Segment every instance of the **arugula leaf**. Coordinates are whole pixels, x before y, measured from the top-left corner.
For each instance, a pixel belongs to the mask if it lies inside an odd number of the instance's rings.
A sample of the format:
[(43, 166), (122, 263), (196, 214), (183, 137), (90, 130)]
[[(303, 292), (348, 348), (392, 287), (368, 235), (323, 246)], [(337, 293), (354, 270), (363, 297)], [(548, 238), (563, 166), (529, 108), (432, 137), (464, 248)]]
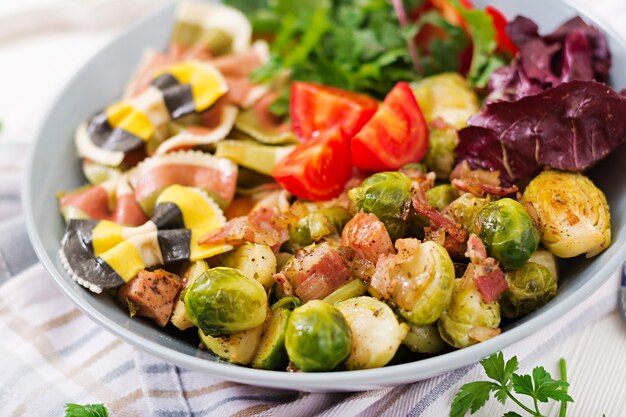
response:
[(468, 410), (473, 414), (485, 404), (489, 398), (489, 395), (495, 384), (485, 381), (478, 381), (463, 385), (454, 397), (450, 413), (450, 417), (464, 417)]
[(70, 403), (65, 404), (65, 417), (108, 417), (108, 411), (106, 407), (102, 404), (92, 404), (82, 405)]
[(522, 417), (522, 416), (515, 412), (511, 411), (509, 411), (502, 416), (505, 417)]

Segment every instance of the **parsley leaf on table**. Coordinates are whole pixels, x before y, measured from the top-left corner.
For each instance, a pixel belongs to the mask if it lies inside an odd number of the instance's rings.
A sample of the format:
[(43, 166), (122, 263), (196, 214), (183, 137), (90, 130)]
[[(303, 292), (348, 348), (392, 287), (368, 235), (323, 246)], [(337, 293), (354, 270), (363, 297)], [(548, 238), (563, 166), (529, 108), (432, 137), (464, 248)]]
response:
[[(520, 375), (516, 373), (518, 369), (518, 361), (515, 356), (506, 362), (501, 352), (492, 355), (480, 361), (487, 376), (495, 382), (487, 381), (477, 381), (463, 385), (456, 394), (453, 400), (450, 413), (450, 417), (463, 417), (469, 412), (474, 413), (484, 406), (492, 392), (497, 400), (503, 404), (509, 399), (515, 403), (532, 417), (544, 417), (539, 408), (539, 403), (546, 403), (550, 400), (561, 401), (560, 417), (565, 417), (566, 404), (574, 400), (566, 393), (569, 385), (566, 379), (565, 363), (562, 359), (560, 363), (561, 373), (561, 379), (555, 379), (542, 367), (535, 367), (530, 375)], [(532, 406), (526, 406), (514, 393), (532, 398)], [(517, 413), (509, 411), (502, 417), (523, 417)]]
[(82, 405), (69, 403), (65, 405), (65, 417), (108, 417), (108, 410), (104, 405), (100, 404), (92, 404)]

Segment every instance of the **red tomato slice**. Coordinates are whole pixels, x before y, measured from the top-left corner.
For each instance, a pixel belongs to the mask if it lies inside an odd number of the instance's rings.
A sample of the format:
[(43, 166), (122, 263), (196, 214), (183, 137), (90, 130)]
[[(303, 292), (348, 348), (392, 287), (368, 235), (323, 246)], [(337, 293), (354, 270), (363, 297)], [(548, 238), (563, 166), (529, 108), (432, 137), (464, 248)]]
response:
[(501, 51), (509, 53), (513, 56), (515, 56), (519, 49), (517, 47), (511, 40), (506, 31), (507, 20), (503, 14), (497, 9), (491, 6), (487, 6), (484, 11), (491, 16), (493, 21), (496, 32), (496, 38), (498, 47)]
[(352, 159), (355, 166), (363, 169), (373, 171), (396, 170), (408, 163), (417, 162), (423, 157), (427, 150), (428, 144), (428, 127), (420, 108), (407, 82), (399, 82), (388, 94), (380, 108), (372, 118), (352, 140)]
[(303, 142), (316, 137), (323, 132), (338, 126), (349, 138), (355, 135), (372, 116), (376, 111), (378, 104), (376, 100), (367, 96), (333, 87), (306, 82), (294, 82), (291, 87), (290, 106), (290, 111), (292, 127), (295, 133)]
[(301, 144), (274, 168), (272, 175), (285, 189), (297, 197), (306, 200), (321, 201), (331, 199), (337, 196), (344, 190), (344, 186), (351, 177), (352, 169), (350, 154), (350, 140), (339, 127), (322, 133), (318, 137)]

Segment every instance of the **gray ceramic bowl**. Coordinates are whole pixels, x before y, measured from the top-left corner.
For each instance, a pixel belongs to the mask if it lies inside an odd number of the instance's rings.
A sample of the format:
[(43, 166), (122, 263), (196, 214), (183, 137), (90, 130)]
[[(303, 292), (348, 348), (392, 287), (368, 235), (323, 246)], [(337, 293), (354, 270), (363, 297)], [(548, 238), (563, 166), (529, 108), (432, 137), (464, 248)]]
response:
[[(72, 138), (75, 127), (82, 121), (117, 98), (144, 48), (148, 46), (165, 46), (172, 22), (175, 7), (171, 6), (147, 18), (115, 40), (96, 55), (73, 77), (48, 114), (31, 152), (24, 183), (23, 197), (29, 235), (38, 256), (62, 291), (90, 318), (118, 337), (137, 347), (178, 365), (229, 380), (262, 386), (311, 391), (332, 391), (363, 390), (412, 382), (434, 376), (469, 364), (535, 332), (551, 321), (565, 314), (599, 287), (618, 267), (626, 257), (626, 177), (623, 173), (626, 150), (624, 145), (589, 174), (605, 193), (612, 210), (613, 245), (592, 261), (579, 259), (568, 262), (562, 273), (562, 280), (558, 295), (549, 304), (505, 329), (501, 335), (478, 345), (420, 361), (370, 370), (326, 373), (291, 373), (257, 370), (219, 362), (210, 354), (197, 349), (197, 341), (192, 335), (161, 329), (142, 319), (129, 319), (127, 312), (110, 297), (94, 295), (71, 280), (57, 259), (64, 224), (59, 214), (55, 195), (57, 191), (71, 189), (84, 183)], [(536, 20), (543, 31), (550, 30), (579, 12), (561, 0), (500, 0), (493, 3), (510, 17), (521, 13)], [(618, 88), (626, 87), (626, 46), (621, 39), (598, 20), (587, 16), (588, 20), (606, 31), (614, 57), (612, 84)], [(490, 2), (479, 0), (478, 5), (483, 6)]]

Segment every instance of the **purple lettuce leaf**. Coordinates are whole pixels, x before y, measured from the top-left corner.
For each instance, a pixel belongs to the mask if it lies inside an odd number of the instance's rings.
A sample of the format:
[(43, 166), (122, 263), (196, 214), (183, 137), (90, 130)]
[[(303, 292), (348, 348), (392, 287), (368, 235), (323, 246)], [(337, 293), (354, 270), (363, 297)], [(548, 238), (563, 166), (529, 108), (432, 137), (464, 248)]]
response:
[(455, 151), (459, 162), (465, 159), (472, 169), (481, 169), (489, 171), (499, 171), (501, 183), (506, 186), (521, 182), (525, 179), (533, 177), (541, 168), (537, 165), (533, 158), (527, 158), (518, 153), (508, 151), (500, 142), (495, 132), (491, 130), (479, 127), (469, 126), (459, 131), (459, 142)]
[(518, 16), (507, 25), (507, 32), (520, 51), (509, 66), (501, 68), (493, 73), (489, 82), (489, 95), (486, 100), (488, 102), (517, 100), (528, 95), (533, 95), (562, 83), (576, 80), (587, 81), (606, 81), (611, 65), (611, 56), (605, 36), (596, 28), (587, 24), (578, 17), (572, 19), (547, 36), (541, 36), (535, 23), (527, 18)]
[(472, 168), (499, 170), (504, 183), (519, 183), (533, 176), (539, 167), (545, 166), (568, 171), (586, 171), (623, 143), (626, 138), (626, 98), (605, 85), (594, 81), (570, 81), (535, 95), (522, 98), (514, 102), (496, 102), (486, 105), (483, 110), (468, 121), (469, 127), (459, 131), (459, 144), (456, 149), (458, 161), (467, 160)]

